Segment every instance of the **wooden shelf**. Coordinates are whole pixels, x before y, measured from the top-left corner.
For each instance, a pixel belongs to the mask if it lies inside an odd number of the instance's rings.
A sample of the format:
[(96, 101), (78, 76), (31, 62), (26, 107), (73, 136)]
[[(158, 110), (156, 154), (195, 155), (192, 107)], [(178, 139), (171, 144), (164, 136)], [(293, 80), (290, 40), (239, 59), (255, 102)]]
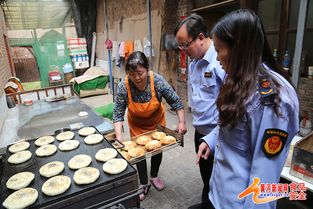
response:
[(239, 3), (239, 1), (237, 0), (226, 0), (228, 1), (223, 1), (218, 3), (212, 4), (208, 6), (197, 8), (190, 11), (192, 12), (199, 12), (207, 10), (215, 9), (221, 7), (227, 6)]

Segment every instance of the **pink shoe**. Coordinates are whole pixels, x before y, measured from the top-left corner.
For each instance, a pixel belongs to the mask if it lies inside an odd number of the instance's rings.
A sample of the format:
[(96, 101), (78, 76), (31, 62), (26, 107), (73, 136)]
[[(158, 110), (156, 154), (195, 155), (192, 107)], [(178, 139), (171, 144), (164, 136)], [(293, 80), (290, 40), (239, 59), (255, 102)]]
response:
[(150, 181), (153, 186), (159, 191), (163, 190), (165, 186), (164, 181), (159, 178), (160, 177), (154, 177), (156, 178), (151, 178)]
[(145, 184), (147, 185), (140, 185), (139, 187), (141, 194), (140, 192), (139, 197), (140, 201), (142, 201), (146, 198), (145, 197), (148, 193), (151, 186), (152, 185)]

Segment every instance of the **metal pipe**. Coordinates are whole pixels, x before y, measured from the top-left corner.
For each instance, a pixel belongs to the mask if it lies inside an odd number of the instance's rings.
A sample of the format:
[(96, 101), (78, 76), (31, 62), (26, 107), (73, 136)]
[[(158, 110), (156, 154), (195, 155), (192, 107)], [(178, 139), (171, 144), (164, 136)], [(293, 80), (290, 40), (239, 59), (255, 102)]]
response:
[[(113, 103), (114, 101), (115, 96), (114, 93), (114, 88), (113, 73), (111, 59), (111, 49), (108, 49), (108, 55), (109, 71), (110, 87), (110, 92), (113, 96)], [(108, 39), (109, 39), (108, 24), (107, 7), (107, 2), (108, 1), (104, 0), (105, 17), (105, 27), (107, 38)]]
[(93, 33), (92, 48), (91, 56), (90, 67), (93, 67), (94, 66), (95, 56), (96, 41), (96, 34), (94, 31)]
[(308, 4), (308, 0), (301, 0), (300, 3), (298, 21), (296, 39), (295, 50), (292, 67), (292, 81), (296, 88), (298, 88), (299, 76), (300, 65), (301, 59), (302, 49), (303, 45), (303, 41), (305, 26), (307, 11)]
[(152, 25), (151, 8), (151, 0), (147, 0), (147, 7), (148, 23), (148, 41), (150, 42), (149, 51), (150, 55), (149, 59), (151, 64), (151, 69), (153, 69), (152, 56)]

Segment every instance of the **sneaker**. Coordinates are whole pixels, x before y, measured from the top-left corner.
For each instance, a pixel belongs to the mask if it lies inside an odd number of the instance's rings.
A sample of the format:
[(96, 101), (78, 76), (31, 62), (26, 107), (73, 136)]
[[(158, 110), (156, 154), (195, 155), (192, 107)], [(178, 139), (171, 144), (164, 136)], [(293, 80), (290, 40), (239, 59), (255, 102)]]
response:
[(151, 178), (150, 181), (153, 186), (159, 191), (163, 190), (165, 186), (164, 181), (159, 178), (160, 177), (154, 177), (156, 178)]

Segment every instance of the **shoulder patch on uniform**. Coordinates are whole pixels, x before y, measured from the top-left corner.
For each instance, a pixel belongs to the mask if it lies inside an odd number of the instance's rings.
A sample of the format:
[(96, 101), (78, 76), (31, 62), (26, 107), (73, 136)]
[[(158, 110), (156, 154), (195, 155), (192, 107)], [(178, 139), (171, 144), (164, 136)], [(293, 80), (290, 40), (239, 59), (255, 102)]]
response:
[(259, 77), (258, 88), (261, 95), (261, 101), (263, 105), (270, 105), (274, 104), (274, 101), (277, 94), (272, 84), (272, 81), (268, 78), (265, 76), (261, 76)]
[(262, 142), (262, 149), (265, 155), (269, 158), (271, 158), (279, 155), (283, 149), (285, 145), (286, 141), (288, 137), (288, 133), (282, 130), (278, 129), (266, 129), (263, 135)]

